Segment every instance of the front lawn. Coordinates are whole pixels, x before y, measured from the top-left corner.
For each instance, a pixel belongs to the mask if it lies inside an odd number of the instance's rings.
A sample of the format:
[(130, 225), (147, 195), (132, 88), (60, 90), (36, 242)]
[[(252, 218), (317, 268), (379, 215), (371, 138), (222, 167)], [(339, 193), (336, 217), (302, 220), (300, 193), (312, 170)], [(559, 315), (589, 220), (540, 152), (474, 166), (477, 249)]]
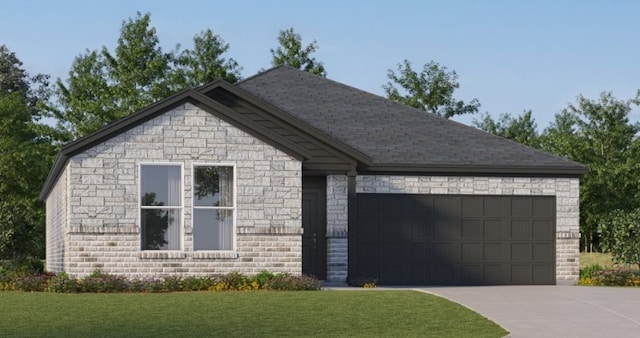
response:
[(409, 336), (436, 337), (501, 337), (507, 334), (501, 327), (472, 311), (441, 298), (414, 291), (375, 291), (238, 292), (191, 292), (177, 293), (73, 294), (6, 292), (0, 292), (0, 336), (92, 337), (107, 336), (199, 337), (208, 336)]

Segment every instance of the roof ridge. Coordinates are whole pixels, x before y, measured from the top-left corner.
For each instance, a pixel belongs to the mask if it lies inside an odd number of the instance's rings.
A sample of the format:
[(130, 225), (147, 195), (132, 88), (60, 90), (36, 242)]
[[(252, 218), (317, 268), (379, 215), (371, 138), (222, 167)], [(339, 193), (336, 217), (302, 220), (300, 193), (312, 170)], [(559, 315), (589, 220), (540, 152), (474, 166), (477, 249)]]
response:
[(235, 83), (234, 84), (234, 85), (238, 85), (251, 80), (255, 78), (260, 77), (267, 74), (268, 73), (280, 68), (287, 68), (296, 69), (292, 67), (285, 64), (281, 64), (281, 65), (274, 66), (268, 69), (262, 69), (260, 70), (256, 73), (247, 78), (241, 80)]

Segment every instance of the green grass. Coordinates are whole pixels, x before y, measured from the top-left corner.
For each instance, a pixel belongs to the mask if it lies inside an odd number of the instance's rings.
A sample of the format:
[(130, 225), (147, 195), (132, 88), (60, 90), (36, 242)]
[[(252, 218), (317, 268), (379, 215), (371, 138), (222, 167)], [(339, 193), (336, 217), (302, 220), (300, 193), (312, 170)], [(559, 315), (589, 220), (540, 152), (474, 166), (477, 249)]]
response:
[(438, 297), (414, 291), (310, 291), (304, 292), (199, 292), (156, 294), (72, 294), (0, 292), (0, 336), (95, 337), (115, 336), (192, 337), (214, 336), (218, 337), (241, 336), (371, 336), (472, 337), (501, 337), (507, 334), (501, 327), (467, 308)]

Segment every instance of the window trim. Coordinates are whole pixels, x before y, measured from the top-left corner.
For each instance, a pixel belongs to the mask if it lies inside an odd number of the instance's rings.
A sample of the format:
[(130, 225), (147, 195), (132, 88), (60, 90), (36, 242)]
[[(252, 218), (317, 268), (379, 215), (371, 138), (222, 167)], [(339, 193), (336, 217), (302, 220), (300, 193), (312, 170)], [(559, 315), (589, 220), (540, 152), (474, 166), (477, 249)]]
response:
[[(191, 226), (192, 248), (194, 253), (215, 253), (230, 257), (235, 255), (237, 247), (236, 236), (237, 238), (237, 226), (236, 222), (237, 212), (237, 168), (236, 163), (228, 162), (193, 162), (191, 168)], [(195, 250), (195, 221), (195, 209), (214, 210), (232, 210), (232, 248), (229, 250)], [(233, 180), (232, 184), (233, 194), (232, 198), (233, 206), (229, 207), (196, 206), (194, 197), (195, 189), (195, 173), (196, 167), (231, 167), (233, 174)]]
[[(138, 215), (137, 219), (139, 231), (138, 234), (138, 244), (139, 242), (138, 250), (144, 253), (148, 252), (163, 253), (180, 253), (184, 252), (184, 220), (185, 198), (185, 192), (184, 163), (176, 162), (138, 162), (138, 174), (137, 205)], [(142, 166), (169, 166), (180, 167), (180, 171), (181, 197), (180, 201), (181, 205), (179, 207), (173, 206), (142, 206)], [(142, 209), (179, 209), (180, 213), (178, 249), (176, 250), (142, 250)]]

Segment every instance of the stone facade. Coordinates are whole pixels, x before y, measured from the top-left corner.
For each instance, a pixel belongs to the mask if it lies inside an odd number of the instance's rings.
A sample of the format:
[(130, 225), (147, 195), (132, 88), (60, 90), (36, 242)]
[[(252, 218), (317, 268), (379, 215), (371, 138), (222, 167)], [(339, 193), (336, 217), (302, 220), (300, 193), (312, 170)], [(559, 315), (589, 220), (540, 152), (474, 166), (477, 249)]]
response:
[[(301, 224), (302, 169), (301, 162), (220, 119), (190, 104), (186, 104), (131, 129), (71, 158), (65, 171), (47, 200), (47, 268), (52, 271), (64, 271), (72, 275), (83, 276), (96, 270), (138, 277), (168, 274), (202, 275), (221, 274), (233, 271), (251, 274), (262, 271), (301, 273)], [(141, 163), (178, 164), (182, 166), (183, 185), (181, 251), (140, 251), (139, 167)], [(226, 164), (235, 166), (236, 191), (234, 251), (194, 251), (192, 219), (192, 178), (193, 166), (198, 164)]]
[(327, 280), (331, 282), (345, 282), (347, 278), (348, 258), (348, 240), (347, 236), (348, 224), (348, 196), (347, 177), (343, 175), (327, 175), (327, 263)]
[[(579, 178), (531, 178), (432, 176), (411, 176), (365, 175), (356, 177), (356, 193), (396, 193), (419, 194), (458, 194), (481, 195), (543, 195), (556, 197), (556, 277), (559, 283), (576, 281), (579, 273)], [(347, 214), (347, 204), (339, 208), (340, 202), (347, 199), (346, 176), (329, 176), (327, 180), (327, 198), (328, 214), (327, 219), (328, 235), (338, 231), (348, 231), (347, 224), (333, 216), (342, 213)], [(347, 274), (347, 242), (345, 237), (336, 238), (328, 237), (328, 275), (331, 281), (344, 281)], [(341, 258), (339, 252), (345, 252)]]

